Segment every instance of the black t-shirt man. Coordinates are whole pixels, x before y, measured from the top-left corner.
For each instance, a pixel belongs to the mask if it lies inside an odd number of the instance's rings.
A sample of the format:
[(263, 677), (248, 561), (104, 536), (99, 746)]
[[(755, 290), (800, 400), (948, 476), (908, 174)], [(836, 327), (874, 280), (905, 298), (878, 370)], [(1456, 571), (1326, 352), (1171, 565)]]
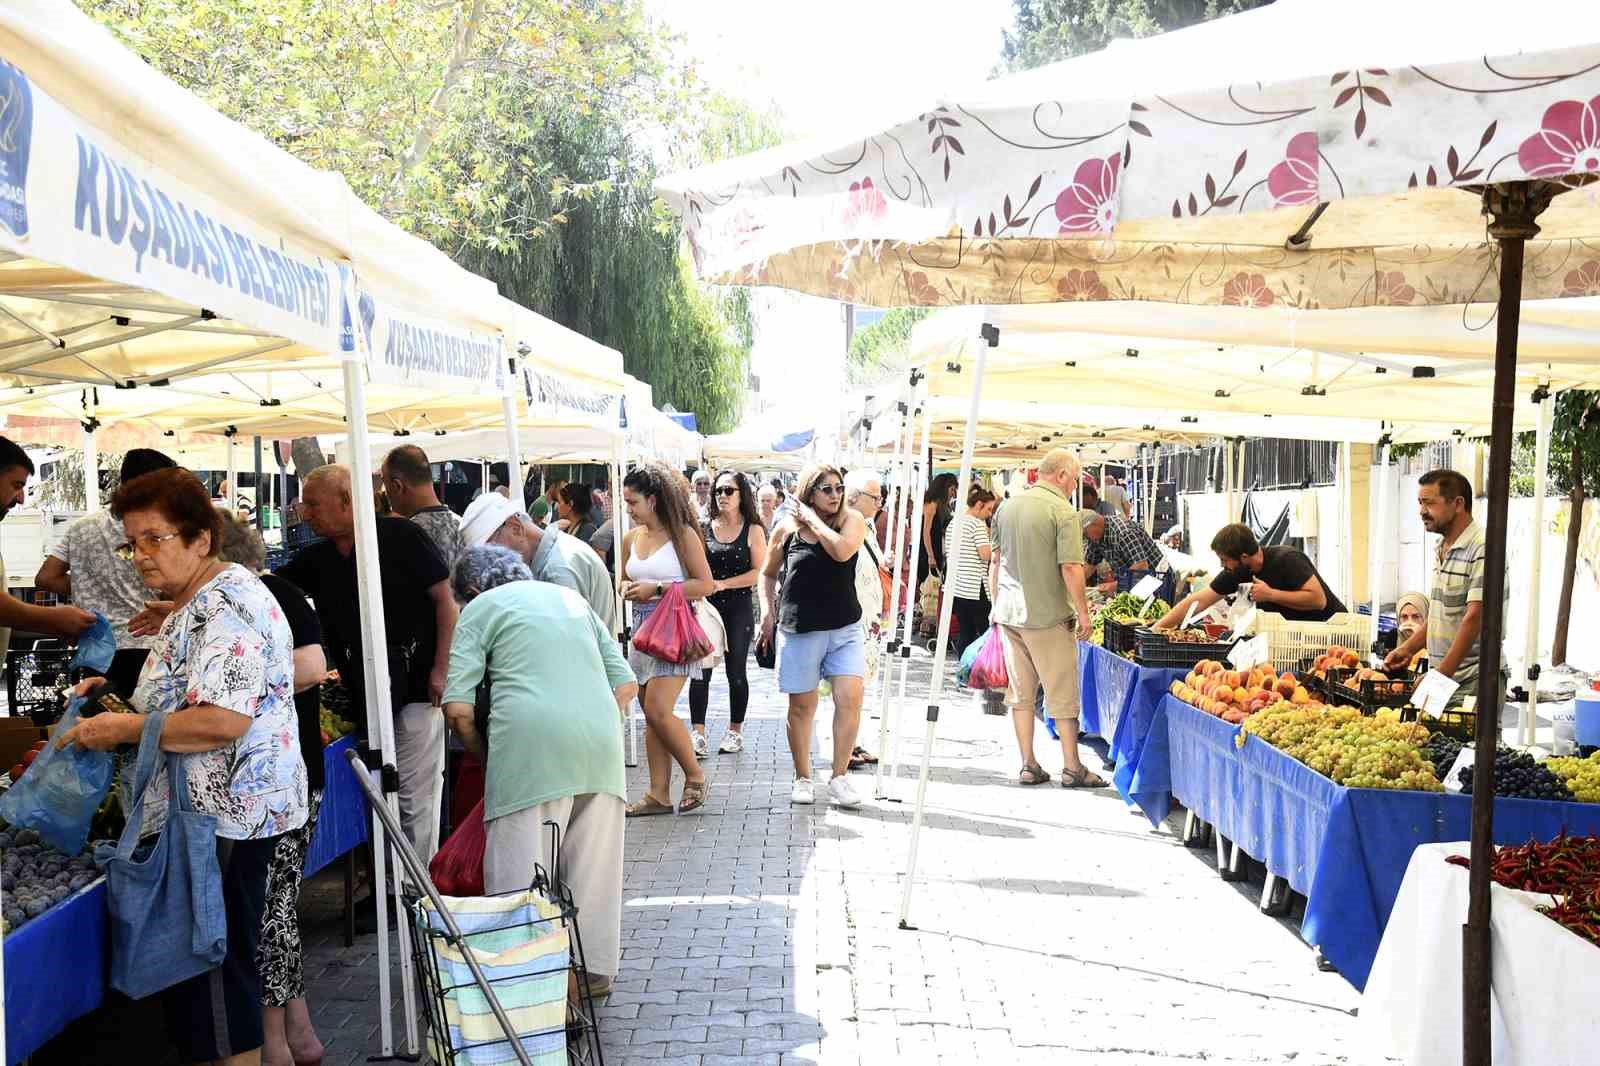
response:
[[(321, 790), (325, 783), (324, 764), (320, 722), (321, 684), (295, 694), (299, 741), (306, 768), (308, 789)], [(275, 574), (263, 574), (261, 580), (280, 605), (290, 629), (294, 648), (322, 644), (322, 628), (316, 615), (303, 592), (289, 581)]]
[[(428, 681), (437, 647), (437, 615), (429, 589), (450, 576), (434, 543), (418, 525), (406, 519), (380, 516), (377, 520), (378, 552), (391, 676), (393, 713), (404, 703), (429, 702)], [(344, 557), (332, 540), (309, 546), (276, 572), (312, 596), (323, 627), (325, 647), (348, 690), (355, 708), (365, 708), (360, 609), (355, 551)], [(365, 714), (357, 714), (358, 728), (364, 732)]]
[(1347, 610), (1321, 577), (1315, 566), (1303, 552), (1288, 546), (1269, 546), (1262, 548), (1263, 564), (1259, 571), (1247, 577), (1242, 571), (1225, 569), (1211, 581), (1210, 590), (1220, 596), (1231, 596), (1246, 582), (1261, 581), (1276, 590), (1297, 591), (1305, 587), (1310, 578), (1316, 577), (1326, 599), (1324, 606), (1317, 610), (1305, 610), (1274, 603), (1257, 603), (1260, 609), (1278, 613), (1290, 621), (1325, 621), (1334, 614)]

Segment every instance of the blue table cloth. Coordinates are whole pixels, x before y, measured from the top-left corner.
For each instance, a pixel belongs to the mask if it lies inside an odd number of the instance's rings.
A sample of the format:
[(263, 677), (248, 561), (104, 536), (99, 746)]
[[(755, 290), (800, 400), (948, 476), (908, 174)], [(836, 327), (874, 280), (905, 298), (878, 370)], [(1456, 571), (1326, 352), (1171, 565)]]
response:
[[(74, 1020), (99, 1007), (106, 996), (110, 946), (105, 882), (102, 878), (4, 938), (6, 1059), (13, 1066), (39, 1049)], [(323, 750), (326, 784), (323, 803), (304, 867), (308, 877), (369, 838), (367, 802), (343, 755), (353, 747), (354, 739), (346, 736)]]
[[(1169, 696), (1161, 702), (1168, 733), (1171, 790), (1179, 801), (1308, 899), (1301, 932), (1357, 989), (1363, 988), (1411, 855), (1419, 844), (1468, 839), (1472, 797), (1454, 794), (1344, 788), (1253, 736), (1240, 748), (1234, 744), (1239, 729)], [(1495, 805), (1495, 842), (1501, 845), (1551, 839), (1564, 829), (1577, 835), (1600, 831), (1600, 805), (1500, 798)]]
[(1117, 717), (1117, 724), (1110, 746), (1116, 765), (1112, 781), (1124, 799), (1141, 810), (1153, 825), (1160, 825), (1170, 811), (1171, 802), (1169, 741), (1163, 706), (1173, 681), (1183, 677), (1186, 671), (1180, 669), (1138, 666), (1130, 663), (1135, 672), (1132, 685), (1128, 688)]
[(346, 735), (324, 749), (325, 785), (321, 807), (305, 863), (305, 876), (311, 876), (369, 839), (370, 818), (367, 801), (346, 760), (345, 753), (354, 747), (354, 738)]

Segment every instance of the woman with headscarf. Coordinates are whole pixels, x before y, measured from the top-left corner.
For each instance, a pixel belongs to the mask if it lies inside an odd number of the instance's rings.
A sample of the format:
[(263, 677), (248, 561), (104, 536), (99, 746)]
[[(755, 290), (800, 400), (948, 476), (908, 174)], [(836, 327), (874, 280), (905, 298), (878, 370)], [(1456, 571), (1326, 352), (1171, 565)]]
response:
[[(1398, 598), (1396, 605), (1397, 631), (1397, 647), (1403, 645), (1417, 632), (1426, 630), (1429, 610), (1429, 599), (1424, 593), (1414, 591), (1405, 593)], [(1406, 668), (1415, 671), (1419, 661), (1427, 658), (1427, 650), (1425, 645), (1411, 658)]]

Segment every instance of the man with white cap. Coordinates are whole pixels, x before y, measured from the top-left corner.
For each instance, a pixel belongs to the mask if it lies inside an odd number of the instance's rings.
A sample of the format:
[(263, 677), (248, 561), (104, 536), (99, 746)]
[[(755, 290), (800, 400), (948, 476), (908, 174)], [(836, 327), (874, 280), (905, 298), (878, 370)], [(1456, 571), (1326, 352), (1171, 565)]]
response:
[(554, 528), (541, 529), (509, 499), (496, 493), (485, 493), (471, 502), (463, 515), (461, 531), (465, 547), (469, 548), (488, 543), (507, 547), (518, 553), (528, 565), (535, 579), (567, 587), (578, 593), (591, 607), (612, 633), (617, 633), (615, 589), (600, 557), (583, 541)]

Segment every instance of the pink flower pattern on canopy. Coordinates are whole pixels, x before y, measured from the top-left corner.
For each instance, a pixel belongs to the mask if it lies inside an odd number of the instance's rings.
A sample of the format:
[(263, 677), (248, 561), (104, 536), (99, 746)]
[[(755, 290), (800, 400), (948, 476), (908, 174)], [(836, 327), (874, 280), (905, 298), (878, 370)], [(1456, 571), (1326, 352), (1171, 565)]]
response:
[(1319, 199), (1318, 156), (1318, 140), (1316, 132), (1301, 132), (1290, 139), (1283, 160), (1270, 169), (1267, 180), (1268, 189), (1275, 207), (1295, 206), (1316, 203)]
[(1062, 301), (1101, 301), (1109, 298), (1109, 293), (1105, 285), (1101, 283), (1097, 271), (1072, 269), (1067, 272), (1066, 276), (1058, 281), (1056, 287)]
[(1241, 272), (1224, 285), (1222, 305), (1263, 308), (1271, 306), (1274, 301), (1274, 296), (1262, 274), (1252, 274)]
[(858, 182), (852, 182), (849, 187), (848, 207), (846, 212), (847, 220), (854, 223), (869, 219), (881, 219), (888, 213), (887, 201), (881, 192), (875, 186), (872, 180), (869, 176)]
[(1589, 260), (1577, 269), (1567, 273), (1563, 280), (1563, 295), (1576, 297), (1591, 296), (1600, 296), (1600, 260)]
[(1110, 233), (1116, 221), (1118, 189), (1121, 153), (1106, 158), (1086, 160), (1077, 167), (1072, 182), (1061, 191), (1055, 201), (1055, 213), (1060, 225), (1059, 233)]
[(1518, 161), (1528, 175), (1535, 177), (1552, 177), (1570, 174), (1600, 174), (1600, 95), (1588, 100), (1564, 100), (1551, 105), (1544, 113), (1539, 130), (1522, 142), (1517, 153)]
[(1376, 276), (1374, 299), (1374, 306), (1407, 306), (1413, 304), (1417, 295), (1415, 288), (1407, 282), (1405, 276), (1399, 271), (1379, 272)]

